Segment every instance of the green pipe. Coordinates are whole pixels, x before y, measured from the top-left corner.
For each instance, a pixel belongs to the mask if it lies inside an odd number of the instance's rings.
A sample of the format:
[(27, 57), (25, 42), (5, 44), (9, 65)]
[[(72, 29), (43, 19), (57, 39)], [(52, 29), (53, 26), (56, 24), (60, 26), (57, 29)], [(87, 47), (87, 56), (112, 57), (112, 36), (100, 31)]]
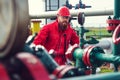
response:
[(115, 56), (110, 54), (105, 53), (107, 54), (100, 53), (97, 53), (95, 56), (96, 59), (102, 61), (103, 62), (107, 62), (111, 63), (120, 64), (120, 57), (119, 56)]
[(85, 66), (82, 60), (83, 54), (83, 49), (79, 48), (78, 48), (76, 49), (75, 49), (73, 53), (73, 57), (75, 61), (75, 66), (77, 67), (84, 68)]
[[(114, 13), (113, 11), (114, 15), (114, 19), (116, 19), (120, 20), (120, 7), (119, 3), (120, 5), (120, 0), (114, 0)], [(114, 55), (118, 55), (120, 53), (119, 48), (120, 50), (120, 44), (115, 45), (117, 44), (112, 45), (114, 46), (113, 49), (113, 53)], [(118, 37), (120, 36), (119, 34)]]
[[(94, 47), (94, 48), (88, 50), (88, 51), (91, 50), (89, 53), (89, 57), (88, 55), (89, 59), (90, 64), (91, 62), (91, 66), (95, 67), (99, 67), (100, 66), (105, 62), (107, 62), (117, 64), (119, 65), (120, 63), (120, 56), (116, 56), (111, 54), (106, 54), (108, 53), (105, 54), (102, 49), (103, 48), (98, 47)], [(73, 53), (73, 58), (75, 62), (76, 60), (76, 65), (74, 66), (84, 68), (85, 66), (85, 62), (84, 64), (83, 57), (84, 53), (83, 49), (79, 48), (78, 48), (76, 49), (75, 49)]]
[(114, 10), (113, 15), (114, 13), (114, 19), (120, 19), (120, 0), (114, 0)]
[[(120, 20), (120, 7), (119, 3), (120, 5), (120, 0), (114, 0), (114, 10), (113, 15), (114, 13), (114, 19), (119, 20)], [(113, 44), (113, 54), (116, 55), (120, 55), (120, 49), (119, 51), (120, 47), (120, 44)], [(113, 71), (117, 72), (118, 71), (118, 67), (119, 65), (118, 64), (114, 64), (115, 70)], [(119, 34), (118, 37), (120, 36)]]

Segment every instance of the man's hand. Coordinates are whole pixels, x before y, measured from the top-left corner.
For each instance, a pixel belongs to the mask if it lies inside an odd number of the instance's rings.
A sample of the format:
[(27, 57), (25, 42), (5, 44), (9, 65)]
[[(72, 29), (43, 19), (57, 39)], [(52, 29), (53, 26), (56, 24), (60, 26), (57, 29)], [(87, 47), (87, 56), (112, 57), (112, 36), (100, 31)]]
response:
[(44, 46), (40, 45), (36, 45), (32, 43), (30, 46), (30, 48), (35, 49), (33, 50), (37, 51), (42, 48), (43, 49), (45, 49)]
[(67, 59), (72, 60), (72, 56), (73, 58), (72, 54), (75, 48), (78, 48), (80, 46), (78, 44), (74, 44), (74, 45), (69, 47), (66, 52), (65, 54)]
[(53, 57), (51, 58), (55, 58), (55, 51), (56, 50), (52, 49), (51, 50), (50, 49), (48, 53)]

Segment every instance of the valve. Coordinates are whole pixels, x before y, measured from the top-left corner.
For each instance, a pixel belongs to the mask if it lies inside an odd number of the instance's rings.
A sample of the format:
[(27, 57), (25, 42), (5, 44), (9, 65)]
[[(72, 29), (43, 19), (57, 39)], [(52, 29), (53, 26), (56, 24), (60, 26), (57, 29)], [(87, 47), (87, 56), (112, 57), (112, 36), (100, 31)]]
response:
[(39, 47), (38, 49), (34, 51), (34, 56), (35, 54), (44, 65), (47, 70), (49, 73), (49, 74), (53, 74), (54, 75), (58, 78), (60, 78), (73, 77), (78, 76), (87, 75), (87, 71), (80, 69), (70, 65), (63, 65), (59, 66), (52, 58), (44, 47)]
[(69, 8), (70, 9), (72, 9), (72, 5), (68, 3), (70, 2), (67, 0), (66, 1), (66, 2), (65, 6)]
[(99, 41), (92, 37), (91, 38), (91, 39), (87, 41), (87, 40), (84, 39), (84, 34), (87, 32), (89, 32), (89, 30), (85, 29), (83, 25), (84, 25), (85, 19), (85, 14), (82, 12), (81, 11), (78, 15), (78, 22), (81, 26), (79, 31), (80, 37), (80, 46), (83, 50), (85, 44), (87, 43), (90, 44), (94, 44), (99, 43)]
[[(90, 46), (84, 49), (84, 50), (80, 48), (76, 47), (74, 48), (70, 51), (66, 52), (66, 58), (73, 61), (76, 61), (75, 66), (77, 67), (86, 68), (87, 66), (90, 67), (99, 67), (105, 62), (113, 63), (118, 64), (120, 64), (120, 57), (118, 56), (117, 56), (110, 54), (105, 54), (105, 53), (101, 47)], [(70, 56), (71, 55), (73, 56)]]
[[(116, 44), (120, 43), (120, 39), (119, 35), (120, 31), (120, 23), (115, 30), (113, 34), (112, 40), (113, 38), (113, 43)], [(119, 37), (119, 38), (118, 39), (118, 37)]]
[(81, 0), (79, 0), (79, 4), (76, 4), (75, 9), (79, 9), (79, 8), (83, 9), (87, 8), (91, 8), (91, 6), (87, 6), (81, 2), (83, 1)]
[(74, 9), (79, 9), (79, 8), (83, 9), (87, 8), (91, 8), (92, 7), (87, 5), (87, 6), (81, 2), (83, 1), (81, 0), (79, 0), (79, 3), (74, 6), (71, 5), (73, 4), (69, 4), (69, 2), (70, 1), (66, 0), (66, 4), (63, 6), (69, 7), (67, 8), (72, 9), (72, 7), (76, 8)]
[(108, 24), (109, 25), (105, 28), (109, 31), (107, 32), (113, 32), (118, 25), (119, 23), (120, 25), (120, 20), (110, 18), (112, 17), (110, 16), (109, 16), (107, 21), (106, 21)]

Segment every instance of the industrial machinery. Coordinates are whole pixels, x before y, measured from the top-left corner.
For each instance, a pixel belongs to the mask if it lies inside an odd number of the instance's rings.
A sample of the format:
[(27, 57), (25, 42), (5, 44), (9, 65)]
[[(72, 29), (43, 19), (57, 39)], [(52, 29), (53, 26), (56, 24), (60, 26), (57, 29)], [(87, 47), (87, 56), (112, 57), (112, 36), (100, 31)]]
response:
[[(79, 13), (78, 16), (78, 22), (81, 26), (80, 29), (81, 27), (80, 38), (80, 47), (76, 45), (75, 45), (71, 47), (70, 47), (66, 53), (66, 58), (68, 58), (70, 60), (75, 61), (75, 66), (78, 67), (86, 69), (92, 70), (92, 74), (95, 74), (96, 72), (96, 68), (99, 67), (105, 62), (113, 63), (119, 65), (120, 63), (120, 57), (112, 54), (113, 55), (109, 54), (106, 54), (102, 48), (97, 46), (88, 46), (88, 47), (84, 49), (84, 45), (87, 43), (90, 44), (94, 44), (98, 43), (98, 41), (94, 39), (89, 40), (91, 41), (86, 41), (83, 36), (84, 36), (84, 33), (88, 31), (86, 30), (85, 30), (83, 26), (85, 18), (84, 20), (84, 13)], [(119, 25), (116, 31), (115, 30), (115, 35), (113, 35), (114, 40), (113, 38), (114, 43), (118, 44), (120, 40), (118, 39), (120, 38), (116, 39), (119, 33), (118, 31), (119, 29)]]
[[(30, 18), (28, 11), (28, 0), (0, 0), (1, 7), (0, 12), (0, 25), (1, 29), (0, 33), (1, 37), (0, 42), (0, 79), (3, 80), (59, 80), (73, 80), (71, 79), (77, 80), (81, 80), (79, 79), (86, 80), (93, 80), (116, 79), (120, 79), (119, 74), (120, 76), (119, 72), (110, 73), (106, 74), (99, 74), (95, 75), (96, 67), (102, 66), (101, 65), (105, 62), (114, 63), (115, 65), (115, 69), (117, 72), (117, 68), (120, 63), (119, 48), (119, 44), (120, 40), (119, 35), (120, 27), (118, 24), (114, 30), (113, 34), (114, 50), (114, 54), (109, 55), (105, 53), (101, 47), (95, 46), (90, 46), (85, 48), (82, 46), (91, 41), (87, 41), (83, 39), (85, 38), (81, 38), (81, 43), (83, 40), (83, 43), (79, 46), (73, 45), (66, 53), (66, 57), (71, 60), (75, 61), (75, 66), (71, 65), (67, 65), (59, 66), (52, 58), (46, 50), (45, 48), (40, 46), (31, 48), (29, 46), (32, 41), (26, 44), (25, 42), (27, 38), (29, 35), (29, 31), (28, 26), (30, 21), (29, 16)], [(79, 17), (84, 15), (85, 14), (81, 13), (80, 14), (78, 18), (80, 24), (83, 25), (84, 21), (84, 16), (83, 18)], [(79, 34), (83, 37), (85, 31), (82, 26), (82, 33)], [(116, 16), (115, 19), (119, 19), (119, 14), (118, 17), (116, 12)], [(119, 0), (116, 0), (116, 6), (119, 2)], [(92, 74), (91, 75), (91, 76), (88, 75)]]
[(83, 5), (82, 0), (79, 0), (79, 3), (74, 6), (71, 6), (73, 5), (69, 4), (69, 0), (66, 0), (66, 2), (65, 6), (69, 8), (70, 9), (72, 9), (74, 7), (75, 9), (79, 9), (79, 8), (83, 9), (87, 8), (91, 8), (91, 6), (86, 6), (86, 4), (84, 4)]
[[(120, 22), (120, 18), (119, 20), (120, 17), (119, 12), (120, 6), (118, 5), (120, 2), (119, 0), (115, 0), (114, 3), (114, 14), (113, 18), (109, 17), (108, 18), (107, 22), (108, 24), (107, 29), (108, 31), (113, 33), (112, 39), (113, 43), (113, 47), (112, 51), (113, 49), (113, 54), (119, 56), (120, 56), (120, 50), (119, 52), (120, 44), (120, 37), (119, 39), (120, 34), (119, 36), (120, 30), (119, 31), (120, 24), (119, 26)], [(118, 71), (118, 67), (119, 65), (118, 64), (114, 64), (115, 70), (113, 71)]]

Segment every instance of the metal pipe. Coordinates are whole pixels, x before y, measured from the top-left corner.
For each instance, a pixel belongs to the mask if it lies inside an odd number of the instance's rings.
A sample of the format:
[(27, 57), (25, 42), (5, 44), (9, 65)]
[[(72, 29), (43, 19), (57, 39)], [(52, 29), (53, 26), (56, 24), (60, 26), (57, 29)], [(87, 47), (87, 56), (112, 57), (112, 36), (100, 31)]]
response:
[[(120, 57), (118, 56), (117, 56), (110, 54), (104, 54), (104, 53), (103, 49), (99, 47), (92, 46), (90, 47), (89, 45), (89, 47), (84, 50), (84, 52), (81, 48), (77, 48), (73, 51), (73, 55), (72, 53), (74, 61), (76, 61), (78, 58), (79, 62), (84, 62), (83, 66), (84, 64), (88, 66), (92, 66), (95, 67), (93, 66), (97, 67), (101, 66), (104, 62), (115, 63), (116, 64), (120, 64)], [(77, 64), (76, 67), (80, 66), (79, 67), (82, 65), (81, 64)]]
[(114, 73), (106, 73), (93, 75), (86, 76), (74, 77), (62, 79), (59, 80), (119, 80), (120, 78), (120, 73), (116, 73), (118, 72)]
[[(114, 19), (116, 19), (116, 20), (120, 20), (120, 6), (119, 3), (120, 3), (120, 0), (114, 0)], [(120, 50), (119, 50), (120, 49), (120, 42), (116, 40), (115, 42), (118, 42), (118, 44), (116, 44), (115, 43), (113, 44), (113, 53), (114, 55), (120, 55)], [(119, 65), (118, 64), (114, 64), (115, 70), (114, 71), (118, 71), (118, 67)], [(116, 34), (114, 31), (113, 35)], [(118, 38), (120, 35), (117, 35)], [(113, 36), (113, 37), (115, 37)], [(118, 27), (118, 26), (117, 26)], [(117, 29), (117, 28), (116, 28)]]
[[(120, 57), (119, 56), (115, 56), (111, 54), (105, 54), (97, 52), (99, 53), (97, 54), (95, 54), (95, 58), (98, 60), (102, 61), (103, 62), (107, 62), (111, 63), (120, 64)], [(94, 61), (94, 58), (93, 59)]]
[(112, 53), (112, 47), (113, 49), (112, 45), (113, 46), (112, 38), (103, 38), (99, 40), (99, 43), (95, 44), (85, 44), (84, 47), (85, 48), (91, 45), (96, 46), (98, 46), (104, 49), (106, 53)]
[(115, 19), (119, 19), (120, 17), (120, 4), (119, 6), (120, 0), (114, 0), (114, 10), (113, 14), (114, 12), (114, 17)]
[[(113, 15), (113, 10), (111, 9), (109, 10), (101, 10), (91, 11), (77, 10), (70, 10), (70, 12), (72, 16), (73, 17), (74, 17), (78, 16), (79, 12), (84, 12), (86, 17), (93, 16), (102, 16), (109, 15)], [(56, 17), (56, 15), (57, 11), (47, 11), (49, 12), (44, 12), (38, 15), (32, 15), (31, 13), (30, 18), (32, 19), (36, 19), (47, 18), (51, 18)]]

